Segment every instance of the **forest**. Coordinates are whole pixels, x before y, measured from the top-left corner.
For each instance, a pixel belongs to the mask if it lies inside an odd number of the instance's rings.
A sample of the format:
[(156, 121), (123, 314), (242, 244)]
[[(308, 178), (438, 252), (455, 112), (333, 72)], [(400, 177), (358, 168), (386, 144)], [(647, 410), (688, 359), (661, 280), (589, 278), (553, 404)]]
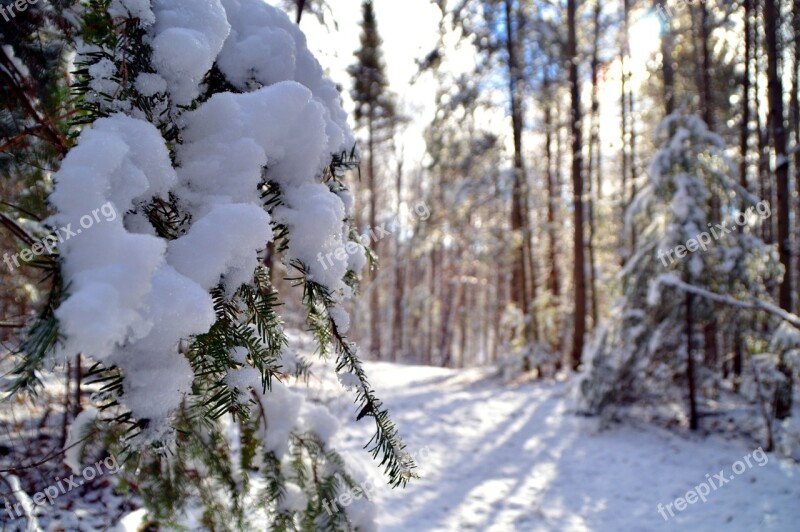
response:
[(793, 530), (800, 516), (800, 74), (800, 1), (775, 0), (0, 0), (0, 530), (550, 531), (623, 530)]

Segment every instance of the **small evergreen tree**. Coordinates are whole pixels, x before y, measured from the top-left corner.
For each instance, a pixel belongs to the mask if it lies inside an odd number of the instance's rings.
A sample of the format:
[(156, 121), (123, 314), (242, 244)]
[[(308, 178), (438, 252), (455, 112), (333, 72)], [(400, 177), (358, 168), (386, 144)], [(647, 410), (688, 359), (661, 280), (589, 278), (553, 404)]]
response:
[[(362, 32), (360, 37), (361, 47), (356, 53), (357, 62), (350, 67), (349, 71), (353, 79), (352, 97), (355, 103), (355, 117), (357, 124), (366, 130), (367, 181), (366, 185), (369, 191), (368, 225), (370, 229), (377, 227), (377, 216), (379, 192), (376, 163), (376, 150), (387, 138), (396, 120), (396, 111), (393, 98), (388, 89), (388, 81), (386, 77), (376, 19), (371, 0), (367, 0), (362, 3)], [(376, 355), (380, 355), (382, 347), (379, 315), (380, 309), (380, 291), (374, 288), (370, 293), (370, 351)], [(374, 242), (372, 251), (376, 251), (379, 242)]]
[[(725, 325), (724, 332), (745, 346), (759, 339), (758, 324), (753, 311), (717, 307), (707, 298), (694, 296), (694, 292), (678, 290), (676, 286), (690, 286), (701, 293), (721, 294), (736, 300), (752, 298), (770, 299), (765, 283), (779, 274), (773, 250), (764, 244), (752, 230), (766, 203), (761, 203), (729, 177), (736, 170), (725, 154), (725, 144), (696, 116), (677, 113), (666, 118), (656, 131), (660, 147), (650, 166), (649, 180), (637, 196), (628, 213), (628, 220), (642, 228), (636, 249), (622, 271), (624, 297), (616, 312), (616, 324), (601, 327), (592, 346), (589, 367), (581, 387), (588, 412), (612, 415), (614, 406), (664, 397), (689, 405), (687, 419), (692, 428), (698, 427), (698, 398), (715, 387), (713, 380), (719, 371), (708, 371), (698, 363), (698, 355), (702, 347), (695, 333), (716, 314)], [(720, 197), (720, 225), (712, 224), (710, 194)]]

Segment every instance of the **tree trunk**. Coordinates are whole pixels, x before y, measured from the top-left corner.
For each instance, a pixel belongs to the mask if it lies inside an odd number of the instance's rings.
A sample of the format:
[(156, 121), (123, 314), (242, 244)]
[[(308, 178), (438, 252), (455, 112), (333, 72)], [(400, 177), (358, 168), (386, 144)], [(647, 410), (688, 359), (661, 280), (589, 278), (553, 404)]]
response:
[[(778, 46), (779, 14), (775, 0), (765, 0), (764, 15), (767, 47), (770, 117), (776, 164), (775, 174), (778, 209), (778, 245), (780, 260), (785, 269), (785, 274), (779, 289), (779, 304), (782, 309), (791, 312), (792, 306), (792, 269), (789, 225), (790, 221), (789, 188), (789, 160), (787, 156), (787, 135), (783, 105), (783, 94), (781, 76), (779, 70), (779, 50)], [(791, 410), (793, 373), (782, 357), (778, 369), (787, 377), (776, 395), (776, 416), (780, 419), (789, 415)]]
[[(673, 39), (673, 31), (671, 25), (671, 18), (666, 16), (665, 20), (666, 28), (661, 40), (663, 89), (666, 116), (671, 115), (675, 111), (674, 96), (674, 69), (672, 61)], [(666, 13), (667, 6), (665, 0), (656, 0), (656, 11), (659, 13)]]
[(768, 91), (769, 111), (774, 153), (776, 164), (775, 173), (778, 213), (778, 245), (780, 260), (785, 269), (785, 274), (779, 290), (779, 305), (783, 309), (791, 312), (792, 286), (791, 249), (789, 239), (790, 212), (788, 179), (789, 161), (787, 157), (787, 135), (783, 102), (783, 88), (779, 66), (778, 32), (780, 26), (776, 0), (765, 0), (764, 7), (765, 30), (768, 65)]
[[(628, 137), (627, 126), (628, 122), (627, 111), (627, 89), (626, 58), (625, 48), (626, 36), (623, 35), (622, 53), (620, 54), (621, 76), (620, 110), (621, 114), (620, 124), (621, 144), (620, 152), (621, 174), (621, 193), (618, 199), (620, 207), (620, 220), (624, 229), (627, 208), (628, 172)], [(625, 230), (619, 232), (619, 250), (620, 264), (624, 266), (628, 255), (627, 238)]]
[(712, 69), (710, 51), (710, 42), (709, 13), (704, 1), (697, 4), (700, 11), (700, 23), (701, 63), (701, 73), (702, 85), (700, 94), (703, 102), (703, 118), (711, 131), (715, 130), (714, 123), (714, 111), (713, 88), (711, 75)]
[[(742, 119), (740, 135), (740, 184), (745, 190), (749, 190), (748, 181), (748, 161), (750, 130), (750, 93), (751, 79), (750, 64), (752, 52), (752, 30), (751, 23), (753, 7), (753, 0), (744, 0), (744, 38), (745, 42), (744, 61), (744, 70), (742, 84)], [(732, 365), (733, 379), (733, 388), (735, 392), (739, 392), (743, 358), (742, 338), (737, 329), (734, 340), (734, 349)]]
[[(628, 99), (629, 134), (630, 145), (629, 162), (631, 191), (628, 204), (632, 204), (637, 194), (637, 180), (638, 174), (636, 157), (637, 149), (636, 119), (634, 90), (631, 78), (632, 72), (628, 72), (629, 79), (627, 101)], [(630, 14), (632, 7), (632, 0), (624, 0), (625, 36), (629, 54), (630, 49), (629, 38), (630, 18)], [(637, 231), (635, 225), (632, 220), (630, 237), (631, 245), (631, 250), (636, 249), (637, 243)]]
[(80, 353), (76, 355), (75, 374), (75, 386), (74, 395), (73, 414), (76, 418), (83, 410), (82, 403), (82, 382), (83, 378), (82, 365), (82, 356)]
[[(764, 124), (762, 121), (762, 105), (760, 75), (754, 75), (755, 109), (755, 116), (757, 121), (758, 143), (758, 177), (760, 198), (773, 204), (771, 178), (769, 170), (769, 118)], [(772, 217), (762, 222), (762, 238), (766, 244), (774, 244), (774, 221)], [(759, 56), (758, 43), (758, 39), (755, 37), (753, 43), (756, 49), (754, 53), (754, 57), (757, 65)]]
[(591, 305), (592, 327), (596, 327), (598, 322), (598, 298), (596, 278), (595, 248), (594, 244), (595, 236), (595, 187), (593, 187), (593, 172), (596, 165), (598, 175), (602, 161), (600, 155), (599, 128), (599, 62), (600, 18), (602, 10), (601, 0), (595, 2), (593, 43), (591, 65), (591, 79), (592, 87), (591, 96), (590, 135), (588, 157), (588, 178), (587, 182), (588, 202), (588, 247)]
[[(369, 232), (374, 231), (377, 226), (377, 193), (376, 174), (374, 157), (375, 153), (374, 138), (375, 133), (374, 128), (373, 112), (371, 109), (368, 125), (368, 171), (369, 203)], [(373, 269), (372, 284), (370, 295), (370, 351), (372, 356), (380, 361), (382, 348), (381, 344), (380, 293), (377, 283), (378, 279), (378, 271)], [(376, 239), (371, 245), (373, 252), (378, 255), (380, 244)]]
[[(697, 41), (699, 41), (699, 65), (697, 79), (699, 84), (697, 88), (702, 100), (702, 117), (710, 131), (715, 131), (715, 118), (712, 80), (711, 75), (712, 70), (709, 41), (710, 39), (709, 14), (705, 3), (701, 2), (696, 5), (699, 10), (699, 29)], [(717, 324), (713, 309), (709, 320), (704, 326), (704, 359), (706, 363), (711, 365), (715, 364), (719, 358), (717, 340)], [(716, 223), (720, 221), (720, 200), (715, 191), (711, 188), (709, 201), (710, 219), (711, 223)]]
[[(793, 83), (791, 96), (790, 111), (794, 135), (794, 162), (795, 184), (798, 201), (795, 205), (797, 212), (800, 212), (800, 6), (796, 0), (793, 6), (793, 15), (792, 22), (794, 42), (794, 66), (792, 74)], [(800, 219), (796, 219), (795, 251), (800, 249)], [(800, 308), (800, 282), (797, 282), (796, 290), (798, 291), (796, 308)], [(798, 259), (796, 273), (796, 279), (800, 279), (800, 257)]]
[[(506, 22), (506, 41), (509, 76), (509, 97), (511, 104), (512, 128), (514, 151), (514, 168), (511, 216), (511, 227), (514, 237), (514, 245), (511, 290), (511, 300), (524, 316), (525, 324), (523, 334), (526, 342), (529, 338), (530, 330), (529, 314), (530, 307), (528, 297), (529, 291), (527, 273), (530, 268), (527, 257), (529, 232), (525, 204), (525, 176), (522, 147), (523, 114), (521, 97), (522, 81), (517, 55), (517, 44), (514, 32), (514, 21), (512, 0), (504, 0)], [(526, 358), (524, 371), (530, 371), (529, 362)]]
[(586, 282), (585, 278), (584, 241), (583, 196), (584, 189), (582, 171), (582, 116), (580, 96), (580, 83), (578, 75), (578, 65), (576, 19), (576, 0), (568, 0), (568, 46), (569, 74), (571, 94), (572, 171), (574, 214), (574, 259), (573, 270), (575, 303), (574, 308), (574, 324), (571, 363), (572, 369), (577, 371), (581, 365), (586, 323)]
[[(687, 345), (687, 373), (689, 412), (690, 430), (696, 430), (699, 428), (699, 421), (696, 401), (695, 374), (693, 350), (693, 295), (687, 292), (685, 296), (686, 314), (685, 330)], [(690, 279), (689, 284), (692, 284)]]
[[(545, 104), (545, 124), (546, 174), (548, 193), (547, 224), (548, 240), (548, 258), (549, 264), (548, 287), (556, 306), (560, 306), (560, 287), (557, 254), (557, 237), (556, 214), (557, 206), (560, 202), (560, 183), (556, 183), (558, 173), (554, 166), (553, 148), (552, 144), (554, 132), (552, 102), (549, 77), (545, 76), (544, 82)], [(561, 327), (558, 319), (555, 326), (555, 342), (552, 348), (557, 355), (556, 370), (560, 370), (561, 360)]]
[[(405, 270), (401, 257), (403, 257), (403, 246), (400, 236), (399, 229), (395, 242), (394, 281), (393, 308), (392, 341), (392, 350), (390, 354), (390, 361), (403, 360), (404, 318), (405, 304), (404, 306), (405, 288), (404, 278)], [(398, 159), (396, 182), (396, 211), (399, 214), (402, 201), (402, 189), (403, 159), (402, 154)]]
[(751, 17), (753, 0), (744, 0), (744, 38), (745, 42), (744, 63), (744, 71), (742, 83), (742, 119), (740, 133), (740, 185), (747, 190), (748, 188), (748, 179), (747, 181), (748, 168), (747, 159), (749, 150), (750, 126), (750, 79), (751, 75), (750, 70), (750, 65), (752, 44)]

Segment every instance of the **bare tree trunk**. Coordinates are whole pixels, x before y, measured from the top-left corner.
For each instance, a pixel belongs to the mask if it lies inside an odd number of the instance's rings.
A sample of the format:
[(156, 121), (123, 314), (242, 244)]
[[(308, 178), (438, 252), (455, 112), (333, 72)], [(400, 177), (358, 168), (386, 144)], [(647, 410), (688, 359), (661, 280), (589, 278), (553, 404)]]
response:
[[(696, 401), (695, 374), (693, 348), (693, 296), (690, 292), (685, 295), (686, 315), (685, 329), (687, 345), (687, 373), (690, 429), (696, 431), (699, 427), (699, 421)], [(689, 284), (692, 284), (690, 279)]]
[(775, 173), (778, 207), (778, 245), (780, 260), (785, 269), (785, 274), (779, 290), (779, 304), (782, 309), (791, 311), (792, 296), (791, 292), (792, 284), (791, 252), (789, 231), (790, 215), (788, 180), (789, 160), (787, 156), (787, 135), (783, 102), (783, 88), (779, 66), (780, 54), (777, 41), (780, 23), (776, 0), (765, 0), (764, 7), (765, 30), (768, 65), (768, 89), (769, 112), (776, 165)]
[(569, 74), (571, 94), (572, 171), (574, 214), (574, 259), (573, 270), (575, 303), (574, 308), (574, 324), (571, 363), (572, 370), (577, 371), (581, 365), (586, 323), (586, 282), (585, 277), (583, 199), (584, 188), (582, 170), (582, 116), (580, 96), (580, 83), (578, 75), (578, 63), (576, 22), (577, 0), (568, 0), (568, 48)]
[[(631, 73), (628, 72), (629, 79), (627, 99), (629, 108), (627, 113), (630, 121), (629, 126), (629, 135), (630, 145), (629, 162), (631, 191), (628, 204), (632, 203), (637, 194), (637, 179), (638, 175), (636, 155), (637, 151), (637, 143), (635, 101), (634, 90), (631, 80)], [(628, 54), (630, 50), (629, 38), (630, 20), (630, 14), (632, 7), (632, 0), (624, 0), (625, 38)], [(634, 223), (631, 221), (631, 231), (630, 236), (631, 250), (635, 249), (637, 244), (637, 231)]]
[[(402, 259), (403, 247), (398, 230), (398, 233), (395, 243), (394, 280), (393, 309), (392, 342), (392, 350), (390, 354), (390, 360), (394, 361), (404, 358), (403, 348), (404, 330), (404, 290), (405, 286), (404, 281), (404, 268)], [(398, 159), (396, 181), (396, 211), (399, 214), (402, 201), (402, 189), (403, 159), (402, 154)]]
[(65, 377), (64, 411), (61, 428), (60, 443), (59, 447), (63, 449), (65, 447), (68, 437), (69, 422), (71, 413), (70, 402), (70, 385), (72, 373), (72, 365), (68, 361)]
[[(800, 6), (796, 0), (793, 5), (792, 20), (794, 43), (794, 66), (792, 74), (792, 87), (790, 109), (794, 134), (794, 164), (796, 193), (798, 197), (795, 207), (800, 213)], [(795, 233), (795, 255), (800, 247), (800, 217), (796, 216)], [(800, 308), (800, 280), (796, 285), (797, 295), (796, 308)], [(796, 279), (800, 279), (800, 257), (797, 257)]]
[[(661, 40), (662, 64), (662, 68), (665, 108), (666, 116), (671, 115), (675, 109), (674, 97), (675, 99), (674, 86), (674, 69), (672, 61), (673, 39), (673, 35), (670, 18), (666, 16), (666, 21), (667, 27)], [(659, 13), (666, 13), (666, 0), (656, 0), (656, 11)]]
[(709, 13), (704, 1), (697, 4), (700, 14), (700, 21), (701, 65), (701, 74), (702, 84), (700, 93), (703, 103), (703, 119), (712, 131), (715, 129), (714, 124), (714, 111), (713, 88), (711, 75), (712, 69), (710, 51), (710, 42)]
[(464, 285), (460, 278), (462, 273), (458, 270), (455, 276), (449, 277), (449, 282), (453, 283), (455, 286), (448, 290), (443, 308), (443, 325), (439, 348), (440, 358), (442, 367), (452, 367), (452, 339), (459, 308), (460, 308)]
[[(375, 161), (375, 151), (374, 136), (375, 136), (373, 111), (371, 109), (368, 124), (368, 173), (367, 177), (369, 190), (369, 231), (374, 231), (377, 226), (377, 189)], [(382, 359), (380, 307), (380, 292), (378, 284), (378, 273), (375, 269), (372, 276), (372, 284), (370, 295), (370, 354), (378, 360)], [(378, 256), (380, 247), (377, 240), (371, 243), (373, 252)]]
[[(747, 159), (749, 151), (751, 109), (750, 104), (750, 96), (751, 78), (750, 66), (752, 47), (752, 28), (751, 23), (753, 7), (753, 0), (744, 0), (744, 38), (745, 42), (744, 61), (744, 71), (742, 83), (742, 116), (740, 144), (740, 184), (745, 190), (749, 190), (748, 181), (748, 163)], [(738, 392), (740, 387), (743, 351), (742, 344), (742, 338), (737, 329), (734, 340), (734, 349), (732, 365), (734, 391)]]
[[(590, 135), (588, 157), (588, 178), (587, 182), (588, 202), (588, 247), (591, 305), (592, 327), (596, 327), (598, 322), (598, 298), (596, 278), (595, 248), (594, 244), (595, 236), (595, 205), (593, 181), (593, 170), (596, 165), (598, 174), (602, 163), (600, 156), (599, 129), (599, 62), (600, 18), (602, 10), (601, 1), (597, 0), (595, 4), (594, 17), (594, 28), (591, 67), (591, 81), (592, 85), (591, 98), (590, 129)], [(595, 155), (598, 157), (595, 165)]]
[(82, 390), (82, 357), (80, 353), (76, 355), (75, 372), (75, 385), (74, 396), (73, 413), (76, 417), (82, 412), (82, 400), (81, 396)]
[[(506, 41), (509, 75), (509, 94), (511, 102), (512, 127), (514, 150), (514, 169), (511, 217), (511, 228), (515, 236), (513, 258), (511, 299), (521, 311), (525, 319), (524, 334), (525, 341), (529, 339), (530, 329), (529, 316), (530, 306), (528, 297), (529, 291), (527, 274), (530, 268), (529, 261), (526, 257), (528, 250), (530, 233), (528, 227), (525, 191), (525, 174), (522, 150), (523, 114), (521, 97), (522, 79), (517, 56), (517, 43), (514, 31), (514, 21), (512, 0), (505, 0), (506, 32)], [(529, 360), (525, 359), (523, 371), (530, 371)]]
[(434, 314), (435, 302), (439, 295), (440, 278), (439, 272), (438, 249), (433, 248), (430, 252), (430, 266), (429, 293), (433, 296), (426, 299), (426, 316), (427, 314), (426, 327), (427, 332), (424, 353), (424, 363), (427, 365), (432, 365), (435, 340), (435, 324), (436, 322)]
[[(769, 169), (769, 118), (766, 123), (762, 123), (762, 105), (760, 76), (754, 76), (755, 94), (755, 114), (757, 122), (758, 138), (758, 167), (759, 187), (760, 197), (772, 204), (773, 202), (771, 180)], [(762, 222), (762, 238), (766, 244), (774, 244), (774, 226), (773, 217)], [(759, 55), (758, 46), (758, 39), (754, 39), (753, 43), (756, 48), (754, 55), (757, 67), (756, 72), (761, 71), (758, 67), (758, 59)]]
[[(765, 0), (764, 9), (765, 30), (767, 45), (770, 114), (776, 165), (775, 173), (778, 210), (778, 245), (780, 260), (785, 269), (784, 277), (779, 289), (779, 304), (782, 309), (791, 312), (792, 306), (792, 278), (791, 249), (789, 225), (791, 215), (789, 201), (789, 160), (787, 156), (787, 135), (783, 105), (783, 87), (779, 70), (779, 62), (778, 33), (780, 25), (779, 14), (775, 0)], [(785, 383), (777, 390), (775, 411), (778, 419), (787, 418), (791, 410), (793, 373), (782, 356), (778, 368), (785, 376)]]
[(752, 36), (751, 21), (753, 6), (753, 0), (744, 0), (744, 38), (745, 42), (744, 63), (744, 72), (742, 82), (742, 119), (740, 133), (740, 185), (747, 190), (749, 188), (747, 176), (748, 172), (748, 166), (747, 159), (749, 151), (750, 125), (751, 114), (750, 99), (751, 77), (750, 65), (752, 46)]
[[(701, 96), (702, 106), (702, 116), (710, 131), (715, 131), (715, 103), (713, 97), (713, 88), (711, 74), (710, 39), (709, 14), (705, 3), (701, 2), (696, 4), (699, 11), (699, 31), (696, 39), (699, 43), (698, 55), (699, 59), (699, 65), (697, 78), (698, 84), (698, 92)], [(717, 325), (715, 315), (712, 310), (711, 318), (704, 326), (704, 359), (707, 364), (714, 365), (719, 360), (717, 338)], [(712, 188), (709, 199), (710, 221), (715, 224), (720, 221), (720, 199)]]
[[(621, 32), (620, 72), (621, 84), (620, 102), (621, 118), (621, 147), (620, 151), (621, 159), (621, 193), (619, 198), (620, 206), (620, 218), (623, 222), (623, 228), (628, 204), (627, 196), (629, 187), (628, 178), (630, 171), (629, 134), (628, 125), (629, 120), (628, 105), (628, 83), (630, 74), (627, 66), (630, 55), (629, 16), (629, 0), (624, 0), (623, 5), (623, 16)], [(623, 229), (620, 233), (620, 262), (623, 266), (630, 252), (628, 244), (628, 236)]]
[[(548, 193), (547, 226), (549, 252), (548, 250), (549, 264), (548, 287), (556, 305), (560, 306), (560, 287), (557, 254), (557, 239), (556, 214), (557, 206), (560, 202), (560, 183), (555, 183), (559, 176), (558, 169), (554, 168), (553, 143), (554, 128), (553, 119), (552, 98), (549, 78), (545, 76), (544, 82), (545, 104), (545, 127), (546, 133), (545, 145), (547, 170), (546, 174)], [(556, 371), (561, 370), (561, 341), (560, 332), (561, 328), (559, 319), (555, 327), (556, 338), (552, 350), (558, 354), (556, 362)], [(559, 134), (556, 129), (555, 134)], [(558, 161), (554, 161), (557, 166)]]

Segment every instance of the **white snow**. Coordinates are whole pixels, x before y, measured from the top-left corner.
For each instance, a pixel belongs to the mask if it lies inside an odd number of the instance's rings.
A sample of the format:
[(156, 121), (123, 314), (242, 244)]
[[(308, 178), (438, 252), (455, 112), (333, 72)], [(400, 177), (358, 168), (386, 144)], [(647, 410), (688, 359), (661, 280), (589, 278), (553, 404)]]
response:
[(64, 447), (66, 451), (64, 455), (64, 463), (77, 475), (81, 475), (85, 466), (81, 462), (81, 453), (83, 446), (80, 441), (86, 436), (87, 429), (97, 419), (99, 412), (93, 407), (87, 407), (75, 418), (70, 427), (68, 437)]
[[(346, 211), (341, 197), (320, 180), (333, 154), (351, 147), (353, 138), (335, 86), (323, 77), (321, 67), (307, 49), (303, 35), (282, 12), (258, 0), (212, 0), (132, 0), (115, 0), (109, 7), (113, 17), (137, 16), (151, 34), (155, 73), (141, 73), (133, 83), (145, 97), (167, 92), (183, 142), (175, 147), (176, 169), (160, 131), (143, 119), (118, 114), (99, 120), (85, 130), (54, 178), (56, 185), (51, 201), (58, 214), (50, 220), (54, 226), (79, 228), (82, 219), (102, 206), (112, 208), (115, 216), (58, 245), (69, 295), (56, 312), (65, 338), (61, 356), (82, 352), (105, 365), (120, 367), (125, 378), (123, 401), (137, 419), (149, 419), (154, 432), (164, 429), (163, 422), (192, 386), (193, 374), (188, 362), (178, 350), (180, 340), (206, 332), (216, 319), (209, 289), (221, 283), (229, 295), (249, 280), (260, 261), (259, 253), (271, 241), (274, 222), (289, 227), (289, 248), (283, 260), (305, 262), (311, 278), (327, 287), (337, 302), (350, 293), (343, 280), (351, 260), (333, 257), (329, 268), (318, 263), (317, 256), (342, 248), (346, 234)], [(180, 208), (190, 216), (184, 235), (170, 241), (159, 237), (142, 213), (141, 206), (172, 194), (180, 200)], [(200, 95), (202, 79), (218, 57), (223, 72), (235, 85), (251, 72), (258, 84), (242, 88), (253, 92), (216, 94), (193, 110), (180, 110)], [(96, 93), (117, 91), (114, 63), (104, 60), (90, 66), (92, 86)], [(274, 221), (264, 209), (260, 185), (268, 178), (280, 186), (282, 204)], [(336, 322), (346, 331), (349, 319), (342, 311), (334, 311)], [(317, 416), (322, 432), (330, 432), (329, 425)], [(286, 367), (296, 369), (296, 359), (287, 358)], [(242, 46), (251, 46), (255, 54), (242, 54)]]
[(167, 82), (170, 94), (175, 105), (187, 105), (199, 95), (202, 78), (211, 68), (230, 30), (223, 7), (218, 0), (153, 0), (153, 9), (156, 19), (152, 44), (153, 52), (153, 62), (158, 72)]
[[(340, 253), (338, 259), (336, 252), (343, 249), (345, 243), (343, 238), (344, 206), (339, 197), (328, 189), (325, 185), (308, 183), (286, 192), (286, 206), (275, 210), (275, 218), (290, 227), (296, 237), (291, 240), (286, 256), (287, 261), (298, 260), (309, 266), (311, 279), (334, 290), (345, 288), (342, 279), (348, 268), (347, 256)], [(320, 263), (319, 256), (325, 257), (328, 262)]]
[(68, 154), (54, 178), (56, 186), (50, 200), (59, 213), (52, 218), (53, 225), (81, 230), (80, 218), (105, 205), (113, 206), (116, 217), (103, 219), (60, 244), (59, 250), (64, 259), (63, 273), (68, 284), (68, 296), (56, 312), (65, 340), (60, 353), (67, 356), (81, 351), (107, 365), (120, 366), (126, 378), (125, 402), (139, 419), (161, 420), (177, 406), (183, 393), (190, 389), (192, 372), (185, 358), (176, 351), (180, 338), (206, 332), (215, 319), (211, 298), (203, 288), (178, 272), (165, 261), (168, 242), (153, 235), (130, 232), (120, 214), (134, 208), (139, 202), (163, 195), (177, 182), (164, 142), (156, 128), (149, 123), (120, 115), (98, 121), (82, 133), (77, 146)]
[(137, 76), (135, 83), (135, 87), (143, 96), (148, 97), (167, 92), (167, 81), (159, 75), (150, 73), (142, 73)]
[[(384, 486), (376, 490), (379, 521), (384, 531), (435, 530), (525, 531), (582, 530), (687, 530), (782, 531), (795, 529), (800, 515), (800, 467), (770, 454), (767, 465), (753, 467), (709, 495), (706, 503), (698, 502), (666, 521), (656, 508), (671, 502), (724, 468), (729, 477), (733, 463), (757, 449), (712, 436), (707, 438), (677, 434), (650, 426), (619, 426), (598, 433), (596, 419), (573, 416), (570, 387), (565, 383), (544, 382), (513, 386), (493, 380), (481, 381), (487, 372), (401, 366), (385, 363), (369, 363), (365, 366), (377, 391), (384, 400), (413, 452), (426, 449), (418, 458), (420, 478), (403, 490)], [(354, 422), (342, 432), (348, 435), (348, 457), (357, 456), (368, 469), (371, 458), (361, 449), (368, 426)], [(380, 484), (381, 476), (372, 465), (373, 479)]]
[(186, 235), (176, 240), (169, 248), (168, 261), (178, 272), (193, 280), (205, 289), (210, 289), (219, 283), (221, 274), (226, 276), (226, 285), (231, 289), (235, 289), (252, 279), (253, 273), (259, 262), (256, 250), (265, 248), (267, 242), (272, 240), (269, 215), (260, 207), (248, 204), (215, 205), (208, 214), (194, 223)]
[(257, 409), (262, 408), (268, 430), (261, 434), (265, 450), (274, 452), (278, 458), (285, 458), (289, 449), (289, 435), (293, 432), (300, 434), (311, 432), (317, 435), (322, 443), (327, 446), (339, 427), (339, 421), (332, 416), (324, 406), (306, 401), (303, 395), (291, 389), (280, 380), (274, 379), (266, 393), (262, 393), (261, 376), (257, 369), (251, 368), (230, 371), (225, 381), (229, 386), (240, 390), (240, 400), (247, 401), (247, 392), (253, 394), (261, 404), (253, 407)]
[(349, 150), (354, 144), (354, 139), (347, 123), (347, 116), (341, 105), (341, 97), (334, 83), (324, 77), (322, 68), (308, 48), (305, 36), (283, 11), (268, 4), (262, 0), (223, 0), (232, 31), (218, 57), (218, 66), (233, 85), (243, 90), (253, 82), (263, 85), (271, 85), (283, 81), (294, 80), (310, 89), (316, 101), (320, 102), (325, 109), (326, 133), (332, 153), (344, 146)]
[(112, 0), (109, 6), (108, 11), (109, 15), (115, 18), (120, 17), (126, 18), (130, 17), (135, 18), (139, 18), (144, 25), (152, 25), (155, 21), (155, 17), (151, 9), (150, 0)]

